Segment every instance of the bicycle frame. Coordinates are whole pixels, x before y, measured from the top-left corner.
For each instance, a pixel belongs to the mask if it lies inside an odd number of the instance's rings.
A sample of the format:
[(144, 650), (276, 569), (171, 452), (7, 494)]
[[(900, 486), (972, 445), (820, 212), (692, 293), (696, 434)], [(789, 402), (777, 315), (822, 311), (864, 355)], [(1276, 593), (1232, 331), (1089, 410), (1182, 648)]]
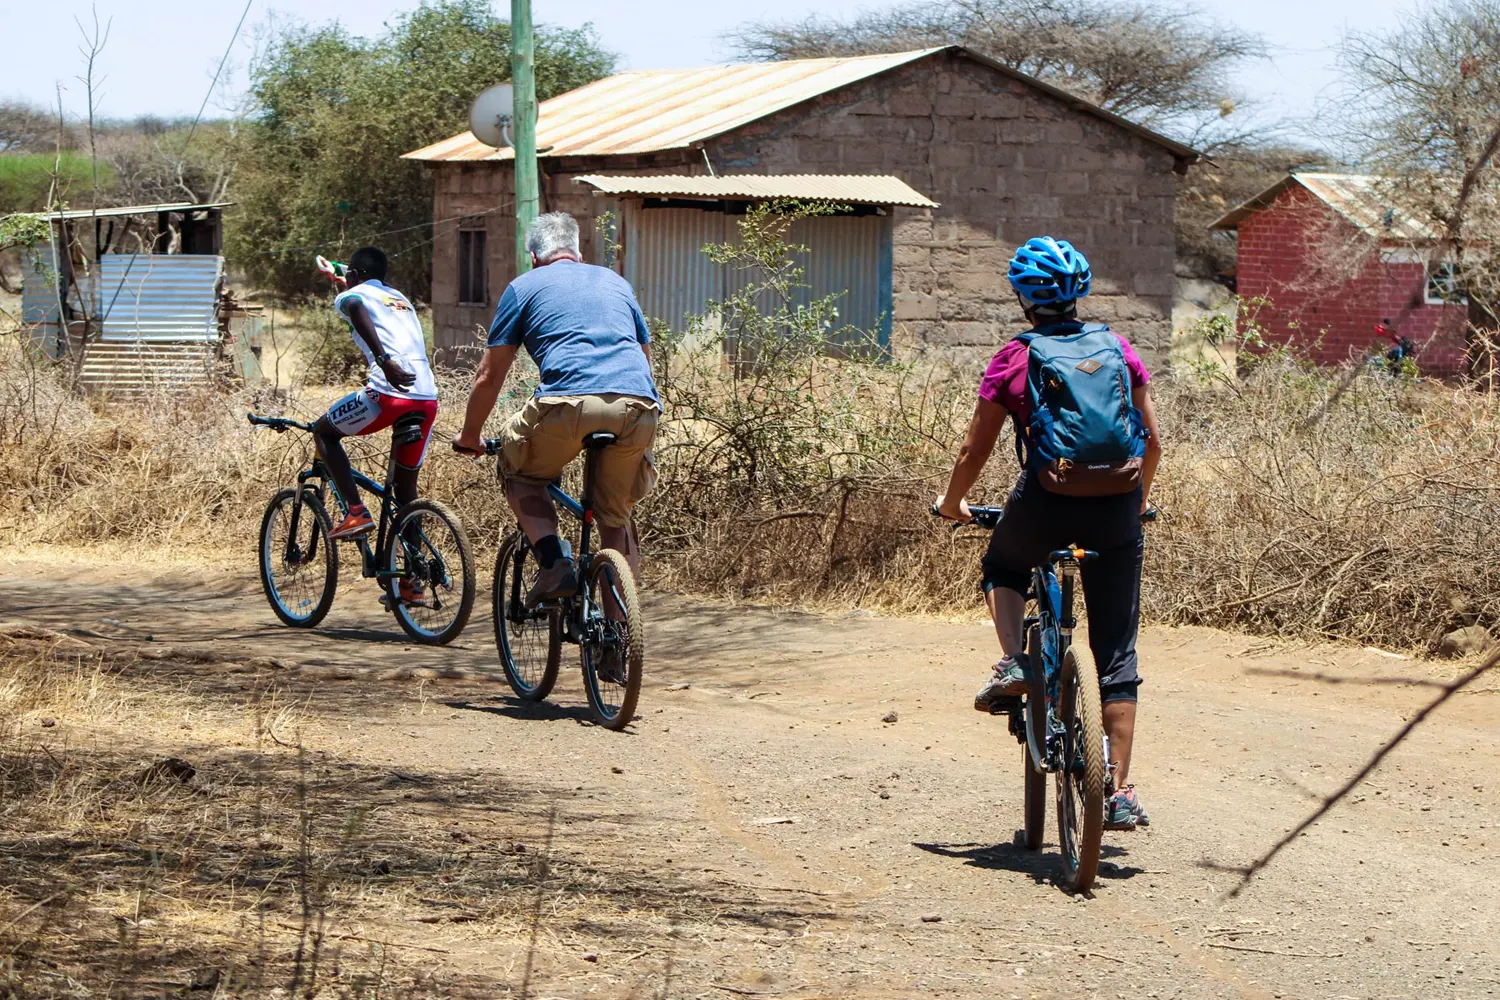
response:
[[(1034, 569), (1029, 599), (1036, 601), (1039, 613), (1024, 620), (1023, 629), (1027, 634), (1033, 626), (1039, 627), (1045, 698), (1043, 705), (1034, 705), (1028, 697), (1023, 711), (1012, 711), (1011, 730), (1026, 746), (1036, 769), (1052, 773), (1062, 769), (1061, 746), (1063, 731), (1054, 711), (1059, 695), (1058, 685), (1064, 655), (1070, 646), (1077, 623), (1073, 611), (1080, 562), (1096, 555), (1080, 549), (1064, 549), (1052, 552), (1044, 563)], [(1026, 716), (1035, 711), (1045, 711), (1045, 746), (1038, 746), (1034, 729)]]
[[(379, 514), (375, 545), (371, 545), (370, 534), (360, 536), (354, 540), (361, 554), (362, 575), (367, 578), (374, 578), (381, 582), (405, 577), (410, 574), (403, 570), (392, 571), (378, 569), (377, 554), (385, 550), (393, 514), (392, 507), (393, 494), (388, 473), (387, 484), (380, 484), (357, 470), (351, 470), (357, 486), (379, 498)], [(314, 458), (311, 467), (297, 474), (298, 489), (294, 501), (288, 543), (289, 547), (295, 544), (302, 511), (302, 488), (310, 481), (316, 480), (315, 490), (320, 500), (326, 501), (326, 496), (331, 493), (339, 511), (346, 517), (349, 512), (349, 505), (336, 487), (329, 489), (332, 481), (325, 466), (320, 458)], [(289, 561), (295, 554), (288, 552)], [(314, 554), (315, 549), (308, 553), (309, 558)]]

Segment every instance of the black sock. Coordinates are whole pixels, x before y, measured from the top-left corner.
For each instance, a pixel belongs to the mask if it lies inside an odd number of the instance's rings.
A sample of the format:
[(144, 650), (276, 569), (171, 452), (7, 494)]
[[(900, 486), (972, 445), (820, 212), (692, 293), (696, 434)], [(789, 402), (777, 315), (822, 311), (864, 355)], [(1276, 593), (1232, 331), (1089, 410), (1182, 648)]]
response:
[(562, 545), (558, 536), (554, 534), (543, 537), (533, 544), (533, 548), (542, 567), (550, 569), (563, 555)]

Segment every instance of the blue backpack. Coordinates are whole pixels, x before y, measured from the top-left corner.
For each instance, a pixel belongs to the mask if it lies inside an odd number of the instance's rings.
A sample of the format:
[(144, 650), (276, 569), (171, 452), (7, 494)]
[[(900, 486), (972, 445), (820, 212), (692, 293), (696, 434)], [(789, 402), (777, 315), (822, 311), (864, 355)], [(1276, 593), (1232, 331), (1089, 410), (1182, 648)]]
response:
[(1027, 395), (1033, 411), (1028, 426), (1017, 425), (1016, 455), (1048, 491), (1069, 496), (1104, 496), (1128, 493), (1139, 487), (1147, 434), (1139, 410), (1133, 405), (1130, 374), (1120, 340), (1106, 325), (1069, 323), (1040, 328), (1018, 336), (1028, 349)]

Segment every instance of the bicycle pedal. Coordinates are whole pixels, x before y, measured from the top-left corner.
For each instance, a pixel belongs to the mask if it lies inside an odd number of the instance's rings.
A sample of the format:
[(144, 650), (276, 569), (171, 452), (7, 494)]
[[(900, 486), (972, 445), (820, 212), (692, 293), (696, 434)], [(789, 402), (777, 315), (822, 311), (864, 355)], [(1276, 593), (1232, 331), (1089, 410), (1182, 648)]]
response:
[(1007, 715), (1021, 710), (1023, 700), (1019, 697), (1000, 697), (989, 703), (989, 712), (992, 716)]
[(391, 598), (390, 594), (381, 594), (379, 598), (379, 602), (386, 611), (394, 613), (397, 609), (397, 602)]

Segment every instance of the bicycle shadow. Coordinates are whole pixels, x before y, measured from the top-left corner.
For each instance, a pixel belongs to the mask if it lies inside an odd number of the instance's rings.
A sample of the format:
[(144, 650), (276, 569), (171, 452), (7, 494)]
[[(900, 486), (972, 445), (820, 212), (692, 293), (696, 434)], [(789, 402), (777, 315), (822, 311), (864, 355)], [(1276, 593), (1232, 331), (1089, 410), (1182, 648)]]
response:
[[(988, 845), (913, 842), (912, 846), (938, 856), (963, 860), (967, 865), (987, 870), (1011, 872), (1028, 876), (1038, 885), (1052, 883), (1057, 873), (1059, 861), (1054, 844), (1045, 844), (1041, 850), (1033, 851), (1019, 847), (1011, 842)], [(1144, 873), (1144, 869), (1107, 860), (1100, 860), (1099, 877), (1108, 880), (1125, 880)], [(1101, 859), (1118, 858), (1128, 856), (1128, 851), (1119, 845), (1105, 844), (1101, 846)]]
[[(509, 696), (497, 696), (494, 700), (499, 704), (486, 704), (465, 700), (454, 700), (442, 702), (445, 706), (456, 710), (471, 711), (526, 721), (556, 721), (571, 720), (581, 725), (595, 725), (593, 718), (587, 706), (572, 706), (558, 705), (549, 701), (531, 702)], [(618, 731), (621, 735), (635, 736), (631, 728)]]

